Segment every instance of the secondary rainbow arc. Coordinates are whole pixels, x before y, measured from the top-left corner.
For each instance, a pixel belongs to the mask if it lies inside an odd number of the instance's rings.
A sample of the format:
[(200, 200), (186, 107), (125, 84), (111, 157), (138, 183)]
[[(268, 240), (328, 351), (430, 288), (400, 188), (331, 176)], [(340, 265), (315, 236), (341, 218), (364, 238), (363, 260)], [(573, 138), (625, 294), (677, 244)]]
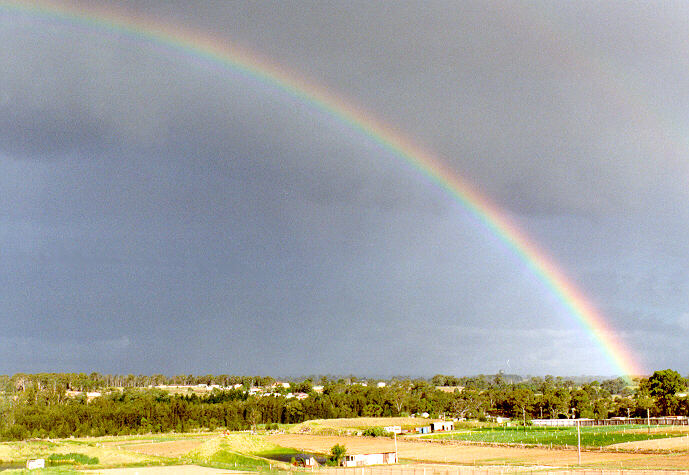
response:
[(116, 12), (81, 7), (77, 8), (46, 2), (35, 3), (0, 1), (0, 9), (22, 12), (49, 20), (57, 20), (92, 29), (116, 32), (165, 46), (196, 58), (201, 58), (239, 72), (285, 92), (293, 97), (325, 112), (366, 136), (391, 153), (405, 161), (449, 193), (456, 199), (526, 263), (542, 282), (561, 302), (591, 336), (608, 360), (621, 375), (630, 376), (644, 373), (633, 355), (590, 302), (545, 253), (531, 240), (526, 237), (488, 198), (481, 195), (464, 179), (435, 156), (417, 146), (369, 113), (338, 97), (325, 89), (279, 67), (260, 57), (196, 31), (186, 30), (177, 25), (166, 25), (147, 18), (124, 16)]

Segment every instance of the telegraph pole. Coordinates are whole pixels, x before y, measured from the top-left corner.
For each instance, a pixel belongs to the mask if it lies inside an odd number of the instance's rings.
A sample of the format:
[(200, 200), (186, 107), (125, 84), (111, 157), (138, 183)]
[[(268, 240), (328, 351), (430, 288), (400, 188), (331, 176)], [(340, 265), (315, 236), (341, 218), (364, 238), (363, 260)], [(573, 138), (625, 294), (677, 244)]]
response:
[(394, 436), (395, 454), (395, 461), (396, 465), (398, 462), (399, 464), (398, 451), (396, 436), (396, 431), (393, 431)]
[(577, 419), (577, 429), (578, 449), (578, 465), (581, 465), (581, 450), (580, 431), (580, 421), (581, 420)]

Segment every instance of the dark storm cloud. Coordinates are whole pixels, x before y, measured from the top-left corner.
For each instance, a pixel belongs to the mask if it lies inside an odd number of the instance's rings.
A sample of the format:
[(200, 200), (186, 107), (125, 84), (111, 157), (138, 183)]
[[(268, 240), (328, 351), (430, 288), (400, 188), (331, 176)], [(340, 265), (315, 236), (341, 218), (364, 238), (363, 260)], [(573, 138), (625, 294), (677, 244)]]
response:
[[(0, 20), (0, 217), (3, 349), (1, 371), (46, 367), (56, 353), (29, 354), (36, 345), (64, 349), (78, 341), (90, 342), (100, 355), (74, 351), (61, 367), (146, 372), (369, 373), (484, 372), (502, 369), (526, 373), (611, 373), (617, 369), (601, 365), (598, 350), (573, 317), (519, 257), (457, 203), (404, 162), (323, 111), (235, 71), (197, 62), (176, 50), (124, 34), (3, 11)], [(687, 217), (686, 106), (686, 15), (676, 3), (650, 9), (642, 4), (544, 4), (465, 2), (131, 2), (104, 4), (128, 16), (143, 15), (249, 49), (352, 100), (432, 152), (496, 202), (542, 246), (603, 312), (623, 340), (651, 362), (669, 366), (686, 356), (676, 336), (687, 333)], [(447, 351), (409, 357), (398, 349), (430, 346), (440, 339), (450, 340)], [(643, 331), (677, 349), (676, 358), (649, 347)]]
[(365, 106), (438, 153), (504, 206), (521, 213), (623, 213), (652, 208), (663, 201), (656, 183), (664, 182), (664, 193), (687, 194), (680, 178), (689, 171), (682, 155), (685, 147), (683, 111), (689, 99), (688, 91), (679, 85), (686, 69), (680, 59), (686, 49), (684, 6), (669, 3), (659, 10), (640, 4), (611, 3), (602, 8), (594, 3), (560, 6), (545, 4), (462, 2), (349, 3), (327, 2), (306, 3), (264, 2), (240, 4), (215, 3), (161, 8), (149, 4), (148, 13), (178, 19), (197, 7), (205, 13), (184, 18), (213, 35), (226, 36), (328, 86)]

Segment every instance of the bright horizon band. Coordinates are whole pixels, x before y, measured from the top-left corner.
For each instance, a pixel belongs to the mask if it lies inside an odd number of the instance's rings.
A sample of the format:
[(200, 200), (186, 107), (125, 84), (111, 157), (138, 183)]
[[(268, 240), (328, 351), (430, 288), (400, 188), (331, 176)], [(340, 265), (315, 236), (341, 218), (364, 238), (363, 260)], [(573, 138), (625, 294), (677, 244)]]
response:
[(624, 376), (640, 375), (645, 373), (629, 350), (609, 326), (603, 317), (559, 268), (533, 241), (529, 239), (491, 202), (472, 188), (463, 178), (430, 153), (421, 149), (367, 112), (356, 107), (349, 101), (343, 99), (314, 84), (263, 59), (196, 31), (186, 30), (178, 25), (165, 25), (148, 18), (132, 18), (107, 10), (76, 8), (49, 2), (32, 3), (0, 1), (0, 10), (21, 12), (43, 20), (52, 20), (97, 31), (115, 32), (129, 36), (137, 40), (162, 45), (183, 55), (211, 62), (280, 90), (310, 106), (322, 111), (367, 137), (392, 154), (402, 159), (452, 196), (516, 254), (557, 298), (591, 336), (614, 368)]

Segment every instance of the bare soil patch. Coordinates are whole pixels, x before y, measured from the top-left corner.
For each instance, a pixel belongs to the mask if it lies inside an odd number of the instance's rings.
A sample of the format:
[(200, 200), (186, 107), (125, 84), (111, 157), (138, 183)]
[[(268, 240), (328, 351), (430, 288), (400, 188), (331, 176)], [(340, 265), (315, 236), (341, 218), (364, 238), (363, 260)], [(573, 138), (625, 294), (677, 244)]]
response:
[(403, 428), (410, 428), (430, 425), (429, 424), (436, 419), (417, 418), (407, 417), (389, 417), (385, 418), (377, 417), (362, 417), (358, 418), (322, 419), (306, 421), (293, 427), (289, 432), (296, 433), (310, 433), (317, 434), (329, 431), (331, 434), (323, 434), (324, 435), (331, 435), (332, 433), (339, 433), (343, 431), (360, 430), (373, 427), (399, 426)]
[(166, 457), (178, 457), (196, 449), (203, 444), (207, 439), (185, 439), (172, 441), (128, 444), (120, 445), (123, 449), (143, 454)]
[(689, 436), (685, 436), (681, 437), (671, 437), (667, 438), (637, 441), (615, 444), (608, 447), (626, 450), (642, 450), (675, 451), (689, 451)]

